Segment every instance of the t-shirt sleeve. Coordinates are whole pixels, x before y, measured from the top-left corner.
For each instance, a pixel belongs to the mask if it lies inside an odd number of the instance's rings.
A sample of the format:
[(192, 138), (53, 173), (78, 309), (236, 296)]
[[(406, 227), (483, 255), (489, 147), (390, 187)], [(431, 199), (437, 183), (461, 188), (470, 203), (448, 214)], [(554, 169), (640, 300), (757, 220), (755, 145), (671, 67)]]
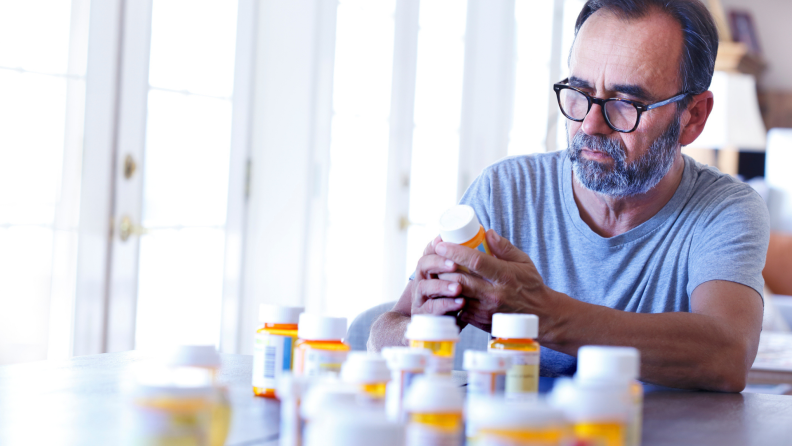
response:
[(688, 297), (702, 283), (713, 280), (723, 280), (742, 284), (751, 287), (762, 296), (764, 284), (762, 273), (764, 267), (769, 239), (769, 217), (767, 208), (763, 200), (753, 189), (743, 184), (736, 184), (723, 198), (714, 200), (718, 201), (704, 217), (694, 235), (689, 258), (689, 281), (687, 287)]

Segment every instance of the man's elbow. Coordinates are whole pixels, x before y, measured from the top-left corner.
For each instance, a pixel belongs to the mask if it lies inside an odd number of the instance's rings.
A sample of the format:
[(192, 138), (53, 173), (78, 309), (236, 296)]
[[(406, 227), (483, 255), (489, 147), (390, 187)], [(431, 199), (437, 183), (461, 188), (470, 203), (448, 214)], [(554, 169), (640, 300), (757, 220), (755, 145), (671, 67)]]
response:
[(718, 354), (721, 360), (713, 361), (713, 366), (710, 375), (709, 390), (723, 392), (738, 393), (745, 389), (747, 382), (747, 376), (756, 354), (756, 347), (743, 340), (731, 342), (733, 344)]
[(367, 350), (371, 352), (379, 352), (383, 347), (404, 345), (403, 337), (406, 324), (410, 318), (392, 311), (383, 314), (372, 323), (367, 343)]

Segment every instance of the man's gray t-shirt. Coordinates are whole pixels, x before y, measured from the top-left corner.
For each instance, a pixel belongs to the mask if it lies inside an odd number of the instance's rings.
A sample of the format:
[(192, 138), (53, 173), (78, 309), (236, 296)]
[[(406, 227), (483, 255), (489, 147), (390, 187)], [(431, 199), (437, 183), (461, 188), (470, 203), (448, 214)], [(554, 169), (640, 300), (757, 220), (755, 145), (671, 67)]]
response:
[[(460, 203), (472, 205), (483, 227), (494, 230), (530, 256), (544, 281), (549, 287), (581, 301), (631, 312), (652, 313), (690, 311), (690, 297), (698, 285), (711, 280), (725, 280), (750, 286), (761, 295), (763, 288), (762, 276), (769, 236), (768, 211), (760, 196), (747, 185), (684, 156), (685, 166), (681, 183), (670, 201), (652, 218), (625, 233), (609, 238), (600, 237), (581, 219), (572, 191), (572, 167), (565, 151), (508, 158), (487, 167), (465, 193)], [(576, 358), (542, 347), (541, 358), (542, 376), (568, 375), (575, 372)]]

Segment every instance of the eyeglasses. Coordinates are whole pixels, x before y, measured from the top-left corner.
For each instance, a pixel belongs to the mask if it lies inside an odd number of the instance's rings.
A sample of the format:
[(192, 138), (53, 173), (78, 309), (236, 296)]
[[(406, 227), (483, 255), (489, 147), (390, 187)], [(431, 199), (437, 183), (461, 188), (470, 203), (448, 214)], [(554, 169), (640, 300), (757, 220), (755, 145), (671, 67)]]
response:
[(640, 118), (643, 113), (683, 99), (690, 93), (684, 92), (665, 100), (647, 105), (641, 103), (619, 98), (598, 99), (589, 95), (568, 84), (568, 78), (552, 86), (557, 96), (559, 107), (566, 118), (576, 122), (581, 122), (585, 119), (593, 104), (599, 105), (605, 120), (610, 128), (618, 132), (627, 133), (635, 131), (640, 123)]

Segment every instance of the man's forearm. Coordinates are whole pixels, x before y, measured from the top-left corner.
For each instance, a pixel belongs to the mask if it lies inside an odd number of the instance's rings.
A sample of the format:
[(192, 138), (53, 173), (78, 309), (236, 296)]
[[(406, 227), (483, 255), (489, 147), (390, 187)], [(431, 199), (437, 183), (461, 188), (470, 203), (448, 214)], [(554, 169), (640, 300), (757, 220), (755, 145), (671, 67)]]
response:
[(383, 347), (394, 346), (406, 346), (407, 344), (404, 335), (407, 325), (410, 321), (410, 317), (395, 311), (390, 311), (381, 315), (372, 325), (367, 344), (368, 351), (373, 352), (379, 352)]
[(701, 314), (681, 312), (649, 314), (626, 312), (578, 301), (566, 296), (562, 316), (555, 318), (540, 340), (545, 347), (576, 356), (578, 348), (584, 345), (618, 345), (635, 347), (641, 351), (641, 379), (648, 382), (671, 387), (735, 392), (743, 389), (747, 372), (756, 353), (756, 348), (741, 334), (728, 329), (716, 318)]

